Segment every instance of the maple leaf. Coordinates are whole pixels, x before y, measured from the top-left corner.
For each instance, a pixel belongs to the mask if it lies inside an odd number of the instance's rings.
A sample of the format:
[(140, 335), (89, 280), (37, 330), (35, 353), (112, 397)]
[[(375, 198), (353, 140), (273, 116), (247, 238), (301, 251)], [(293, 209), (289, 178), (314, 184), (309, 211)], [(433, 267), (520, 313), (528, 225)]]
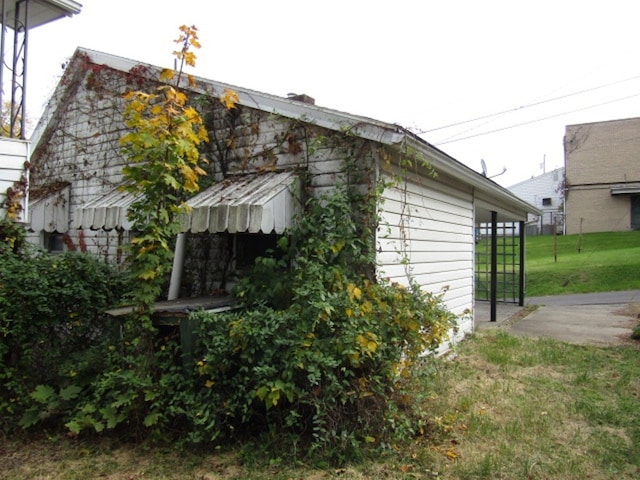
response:
[(159, 78), (161, 81), (165, 81), (167, 82), (172, 80), (175, 74), (174, 70), (166, 68), (161, 71)]
[(239, 98), (238, 94), (234, 91), (230, 89), (224, 88), (223, 94), (220, 98), (221, 103), (223, 103), (228, 110), (235, 108), (235, 104), (239, 102)]

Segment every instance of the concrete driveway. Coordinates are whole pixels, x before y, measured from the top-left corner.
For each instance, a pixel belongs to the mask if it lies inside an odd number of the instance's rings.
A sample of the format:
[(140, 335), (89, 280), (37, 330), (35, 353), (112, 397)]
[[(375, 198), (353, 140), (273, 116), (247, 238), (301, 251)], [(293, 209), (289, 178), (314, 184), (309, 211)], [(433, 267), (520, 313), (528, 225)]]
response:
[(524, 308), (513, 305), (502, 304), (498, 306), (498, 321), (494, 323), (488, 322), (488, 305), (476, 304), (476, 328), (508, 328), (511, 334), (532, 337), (547, 337), (571, 343), (597, 345), (640, 344), (630, 339), (631, 332), (634, 326), (638, 325), (640, 312), (640, 289), (631, 291), (539, 297), (528, 298)]

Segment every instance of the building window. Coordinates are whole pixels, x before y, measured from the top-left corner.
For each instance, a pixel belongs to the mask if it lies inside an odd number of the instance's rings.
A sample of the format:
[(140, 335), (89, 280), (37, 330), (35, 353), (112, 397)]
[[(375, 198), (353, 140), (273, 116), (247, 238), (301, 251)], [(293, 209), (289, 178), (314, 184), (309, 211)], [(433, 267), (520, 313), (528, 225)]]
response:
[(43, 246), (46, 251), (50, 253), (64, 253), (64, 245), (63, 234), (56, 232), (43, 232)]
[(542, 199), (542, 205), (545, 206), (551, 206), (552, 204), (552, 199), (550, 197), (546, 197)]

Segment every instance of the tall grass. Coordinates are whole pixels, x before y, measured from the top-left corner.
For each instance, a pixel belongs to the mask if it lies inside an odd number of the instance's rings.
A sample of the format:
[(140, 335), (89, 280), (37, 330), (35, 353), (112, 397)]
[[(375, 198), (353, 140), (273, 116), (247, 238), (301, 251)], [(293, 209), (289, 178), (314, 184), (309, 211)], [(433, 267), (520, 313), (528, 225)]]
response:
[(580, 235), (526, 237), (526, 296), (535, 296), (640, 289), (640, 230), (630, 232), (594, 233)]

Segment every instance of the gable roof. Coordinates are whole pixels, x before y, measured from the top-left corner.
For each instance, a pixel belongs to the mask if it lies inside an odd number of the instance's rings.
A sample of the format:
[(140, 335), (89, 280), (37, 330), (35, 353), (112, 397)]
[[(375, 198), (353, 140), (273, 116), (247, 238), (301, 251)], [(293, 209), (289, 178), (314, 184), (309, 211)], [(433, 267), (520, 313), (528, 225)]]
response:
[[(519, 198), (505, 188), (463, 164), (410, 131), (400, 126), (287, 98), (265, 93), (195, 76), (195, 86), (190, 86), (185, 78), (180, 87), (186, 91), (220, 97), (226, 88), (237, 92), (240, 105), (292, 119), (309, 122), (333, 131), (347, 131), (356, 136), (390, 146), (404, 144), (425, 155), (434, 170), (448, 175), (472, 188), (476, 202), (476, 217), (478, 221), (489, 221), (491, 210), (498, 211), (502, 221), (525, 219), (528, 213), (540, 214), (536, 208)], [(65, 93), (59, 89), (66, 88), (73, 83), (73, 79), (85, 73), (81, 69), (89, 64), (106, 66), (126, 73), (135, 67), (144, 66), (144, 69), (138, 69), (141, 75), (152, 80), (157, 80), (162, 68), (122, 57), (78, 47), (55, 92), (33, 132), (31, 139), (34, 151), (49, 129), (55, 129), (55, 120), (58, 108)]]

